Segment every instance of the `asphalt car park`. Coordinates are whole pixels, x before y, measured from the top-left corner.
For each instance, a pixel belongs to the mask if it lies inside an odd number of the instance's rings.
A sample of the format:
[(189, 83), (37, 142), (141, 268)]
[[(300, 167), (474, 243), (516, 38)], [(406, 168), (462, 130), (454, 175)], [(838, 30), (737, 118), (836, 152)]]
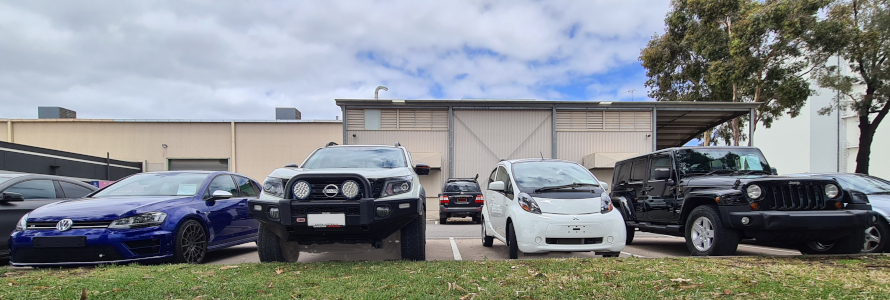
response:
[[(496, 240), (492, 248), (482, 247), (479, 224), (475, 223), (469, 218), (451, 218), (447, 225), (437, 224), (436, 220), (428, 220), (427, 233), (426, 260), (431, 261), (458, 260), (508, 260), (508, 250), (506, 245)], [(651, 233), (638, 232), (631, 246), (627, 245), (619, 257), (659, 258), (672, 257), (690, 257), (684, 238)], [(356, 251), (345, 252), (301, 253), (298, 262), (305, 263), (328, 261), (376, 261), (401, 259), (398, 251), (375, 250), (363, 245), (356, 245)], [(255, 243), (249, 243), (208, 253), (205, 263), (218, 264), (231, 264), (259, 262)], [(773, 246), (743, 242), (737, 250), (736, 256), (793, 256), (802, 255), (797, 250)], [(520, 254), (519, 259), (582, 258), (600, 258), (592, 252), (551, 252), (544, 254)]]

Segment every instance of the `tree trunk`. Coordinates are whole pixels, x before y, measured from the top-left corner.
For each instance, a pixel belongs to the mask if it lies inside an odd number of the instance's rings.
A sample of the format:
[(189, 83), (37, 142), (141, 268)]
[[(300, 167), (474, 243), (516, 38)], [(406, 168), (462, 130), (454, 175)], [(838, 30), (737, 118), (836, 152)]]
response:
[[(739, 118), (734, 118), (732, 121), (732, 134), (733, 146), (739, 146), (740, 135), (739, 122)], [(733, 84), (732, 98), (732, 102), (738, 102), (737, 91), (737, 84)]]
[(857, 163), (855, 173), (869, 174), (869, 167), (870, 147), (872, 143), (875, 131), (870, 122), (868, 114), (859, 116), (859, 126), (860, 130), (859, 145), (856, 161)]

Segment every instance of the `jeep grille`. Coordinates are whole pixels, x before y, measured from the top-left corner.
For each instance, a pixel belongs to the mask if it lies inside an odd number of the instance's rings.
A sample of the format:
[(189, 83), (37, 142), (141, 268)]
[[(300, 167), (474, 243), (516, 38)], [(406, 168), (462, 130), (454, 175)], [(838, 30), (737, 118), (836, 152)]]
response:
[(770, 207), (775, 210), (819, 210), (826, 209), (826, 197), (824, 194), (824, 185), (819, 184), (802, 183), (798, 185), (787, 185), (787, 184), (768, 186), (763, 186), (765, 194), (769, 201)]

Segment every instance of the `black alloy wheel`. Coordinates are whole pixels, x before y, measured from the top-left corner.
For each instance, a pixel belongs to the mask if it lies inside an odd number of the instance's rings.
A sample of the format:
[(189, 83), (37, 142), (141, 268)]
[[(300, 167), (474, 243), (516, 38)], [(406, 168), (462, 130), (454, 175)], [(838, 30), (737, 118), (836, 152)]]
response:
[(200, 264), (206, 256), (207, 250), (207, 235), (202, 225), (198, 222), (194, 220), (189, 220), (181, 225), (176, 235), (174, 255), (174, 262), (179, 263)]

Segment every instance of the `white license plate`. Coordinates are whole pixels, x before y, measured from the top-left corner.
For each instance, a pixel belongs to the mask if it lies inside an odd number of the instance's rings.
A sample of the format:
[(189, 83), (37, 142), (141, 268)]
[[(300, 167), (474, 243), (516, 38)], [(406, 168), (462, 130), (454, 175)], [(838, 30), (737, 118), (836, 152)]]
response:
[(345, 214), (337, 214), (326, 213), (322, 214), (307, 214), (307, 225), (311, 227), (318, 227), (341, 226), (345, 226)]

